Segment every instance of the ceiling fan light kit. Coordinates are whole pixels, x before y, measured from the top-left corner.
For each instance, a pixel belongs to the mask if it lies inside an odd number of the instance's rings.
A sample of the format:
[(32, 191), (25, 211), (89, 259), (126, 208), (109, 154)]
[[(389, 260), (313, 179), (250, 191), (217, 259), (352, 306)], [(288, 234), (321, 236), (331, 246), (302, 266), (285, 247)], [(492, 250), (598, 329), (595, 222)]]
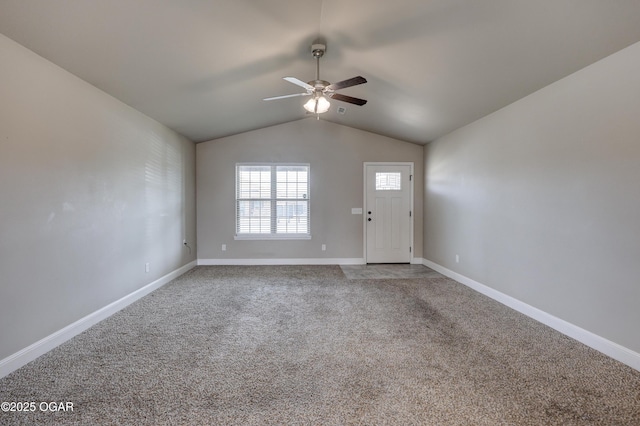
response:
[(294, 77), (284, 77), (283, 79), (306, 89), (306, 92), (288, 95), (272, 97), (263, 99), (266, 101), (302, 96), (313, 96), (304, 105), (304, 109), (311, 113), (318, 115), (327, 112), (331, 106), (328, 98), (361, 106), (367, 103), (366, 100), (343, 95), (335, 92), (339, 90), (368, 82), (364, 77), (359, 76), (346, 80), (331, 84), (330, 82), (320, 79), (320, 59), (326, 51), (326, 44), (317, 44), (312, 44), (311, 49), (312, 56), (316, 59), (316, 79), (306, 83)]
[(309, 112), (318, 114), (327, 112), (330, 107), (330, 102), (323, 96), (318, 96), (317, 98), (313, 98), (308, 101), (304, 104), (304, 108)]

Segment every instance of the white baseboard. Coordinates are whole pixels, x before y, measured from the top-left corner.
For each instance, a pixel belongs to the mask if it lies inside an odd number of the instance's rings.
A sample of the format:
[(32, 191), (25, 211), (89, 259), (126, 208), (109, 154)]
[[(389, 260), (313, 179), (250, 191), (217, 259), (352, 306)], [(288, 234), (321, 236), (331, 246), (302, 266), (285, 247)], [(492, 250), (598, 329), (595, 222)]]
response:
[(266, 258), (262, 259), (198, 259), (197, 264), (202, 266), (225, 265), (356, 265), (365, 264), (364, 258), (281, 258), (271, 259)]
[(155, 290), (188, 271), (196, 266), (196, 261), (193, 261), (175, 270), (153, 282), (90, 314), (40, 340), (0, 361), (0, 378), (5, 376), (32, 361), (108, 317)]
[[(283, 258), (279, 259), (198, 259), (198, 265), (203, 266), (226, 265), (362, 265), (366, 263), (364, 258)], [(424, 258), (413, 258), (410, 263), (424, 265)]]
[(505, 294), (431, 261), (425, 259), (423, 264), (428, 267), (477, 291), (517, 311), (542, 323), (600, 352), (635, 369), (640, 371), (640, 354), (627, 348), (543, 311)]

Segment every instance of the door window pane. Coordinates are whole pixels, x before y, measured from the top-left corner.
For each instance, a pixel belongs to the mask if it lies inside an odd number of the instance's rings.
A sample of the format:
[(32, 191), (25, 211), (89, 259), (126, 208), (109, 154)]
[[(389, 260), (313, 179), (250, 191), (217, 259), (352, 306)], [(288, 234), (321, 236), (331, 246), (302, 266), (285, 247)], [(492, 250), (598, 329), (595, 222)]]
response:
[(375, 190), (401, 190), (401, 172), (376, 172), (375, 177)]

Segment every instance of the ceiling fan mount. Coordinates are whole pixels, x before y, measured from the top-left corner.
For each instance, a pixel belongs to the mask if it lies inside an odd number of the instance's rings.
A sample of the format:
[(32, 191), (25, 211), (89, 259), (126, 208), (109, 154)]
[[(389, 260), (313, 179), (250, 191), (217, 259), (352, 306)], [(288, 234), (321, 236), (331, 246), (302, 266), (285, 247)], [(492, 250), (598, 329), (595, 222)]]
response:
[(326, 51), (326, 45), (321, 43), (312, 44), (311, 49), (312, 56), (316, 59), (316, 79), (311, 81), (305, 82), (294, 77), (284, 77), (283, 79), (306, 89), (306, 92), (288, 95), (272, 97), (263, 99), (266, 101), (302, 96), (311, 96), (312, 98), (304, 104), (304, 108), (309, 112), (317, 115), (328, 111), (330, 104), (326, 98), (333, 99), (361, 106), (367, 103), (366, 100), (336, 93), (336, 91), (368, 82), (365, 78), (360, 76), (338, 82), (333, 84), (327, 81), (320, 79), (320, 60), (324, 55)]
[(311, 52), (313, 57), (316, 58), (321, 58), (324, 54), (326, 51), (326, 45), (324, 44), (319, 43), (317, 44), (313, 44), (311, 47)]

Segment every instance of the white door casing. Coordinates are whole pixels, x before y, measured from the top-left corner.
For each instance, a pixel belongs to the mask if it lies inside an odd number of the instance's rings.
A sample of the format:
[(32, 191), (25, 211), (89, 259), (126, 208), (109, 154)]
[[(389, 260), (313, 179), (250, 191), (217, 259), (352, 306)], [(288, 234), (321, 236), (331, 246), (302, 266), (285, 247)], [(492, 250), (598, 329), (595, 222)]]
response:
[(364, 194), (365, 208), (363, 216), (364, 220), (364, 246), (366, 263), (410, 263), (412, 259), (413, 199), (413, 163), (364, 163), (364, 170), (365, 187)]

